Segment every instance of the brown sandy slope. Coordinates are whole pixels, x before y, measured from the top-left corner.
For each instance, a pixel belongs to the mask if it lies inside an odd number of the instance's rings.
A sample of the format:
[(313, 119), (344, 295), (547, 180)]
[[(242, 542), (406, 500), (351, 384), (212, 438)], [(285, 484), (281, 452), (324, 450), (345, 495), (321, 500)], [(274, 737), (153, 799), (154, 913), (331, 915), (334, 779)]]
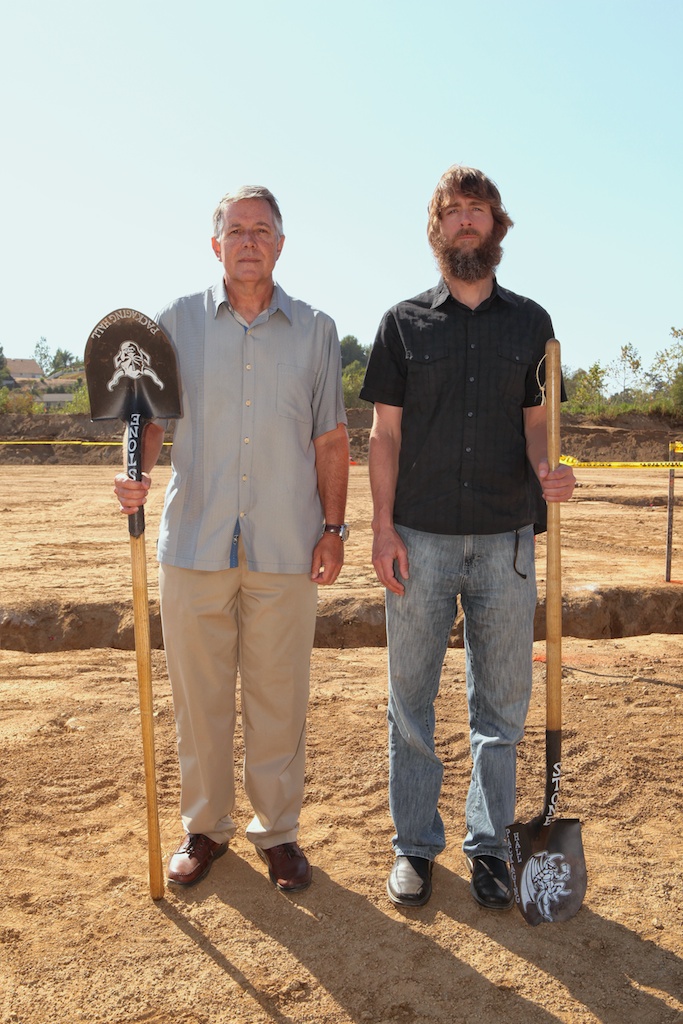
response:
[[(462, 648), (448, 650), (438, 704), (438, 747), (446, 769), (442, 803), (450, 845), (436, 865), (433, 900), (421, 911), (402, 912), (385, 895), (392, 829), (386, 798), (386, 652), (382, 646), (354, 646), (353, 620), (382, 609), (370, 562), (369, 503), (366, 467), (352, 467), (348, 561), (337, 588), (321, 596), (322, 617), (339, 616), (314, 651), (308, 754), (308, 781), (300, 838), (314, 865), (314, 885), (295, 899), (275, 892), (243, 834), (251, 813), (238, 788), (238, 837), (204, 882), (189, 891), (168, 890), (163, 901), (152, 902), (148, 889), (143, 775), (135, 661), (124, 632), (130, 632), (130, 565), (127, 532), (111, 496), (111, 467), (6, 463), (0, 489), (3, 573), (0, 613), (0, 786), (3, 826), (0, 937), (0, 1024), (62, 1022), (173, 1024), (361, 1024), (452, 1024), (497, 1020), (511, 1024), (680, 1023), (683, 1019), (683, 935), (680, 772), (683, 638), (676, 616), (680, 584), (664, 584), (667, 470), (579, 470), (576, 496), (563, 511), (565, 611), (584, 601), (584, 634), (564, 636), (564, 774), (560, 814), (581, 817), (590, 883), (580, 914), (567, 923), (530, 928), (516, 911), (500, 915), (480, 910), (471, 899), (460, 848), (469, 762)], [(158, 786), (163, 854), (170, 855), (180, 836), (174, 725), (162, 650), (153, 651)], [(544, 644), (537, 641), (532, 708), (520, 752), (518, 813), (523, 820), (538, 812), (543, 799)], [(167, 469), (161, 466), (148, 511), (150, 603), (157, 601), (153, 546)], [(674, 520), (673, 577), (683, 578), (679, 520)], [(538, 541), (540, 599), (544, 591), (544, 541)], [(120, 607), (112, 644), (107, 607)], [(54, 606), (54, 633), (39, 617)]]

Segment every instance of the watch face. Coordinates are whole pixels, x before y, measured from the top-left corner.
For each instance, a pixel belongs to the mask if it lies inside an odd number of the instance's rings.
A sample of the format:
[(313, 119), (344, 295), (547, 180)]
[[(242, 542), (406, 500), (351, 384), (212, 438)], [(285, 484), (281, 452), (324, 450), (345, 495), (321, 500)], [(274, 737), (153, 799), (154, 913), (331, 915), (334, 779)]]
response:
[(325, 525), (325, 532), (330, 532), (338, 535), (343, 542), (345, 542), (349, 535), (349, 527), (345, 524), (341, 524), (340, 526), (332, 525)]

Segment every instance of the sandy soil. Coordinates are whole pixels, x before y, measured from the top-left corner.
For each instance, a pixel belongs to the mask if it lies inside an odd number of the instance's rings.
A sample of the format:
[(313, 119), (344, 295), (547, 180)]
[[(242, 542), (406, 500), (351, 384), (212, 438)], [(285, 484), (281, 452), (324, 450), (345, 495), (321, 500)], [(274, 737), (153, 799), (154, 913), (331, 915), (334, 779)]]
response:
[[(0, 931), (0, 1022), (138, 1022), (148, 1024), (349, 1024), (456, 1024), (474, 1021), (672, 1024), (683, 1020), (683, 938), (680, 751), (683, 728), (683, 618), (678, 622), (679, 584), (665, 584), (667, 470), (576, 470), (581, 485), (563, 513), (565, 621), (579, 623), (563, 641), (564, 772), (560, 815), (580, 817), (589, 877), (587, 897), (578, 915), (565, 924), (530, 928), (517, 911), (492, 915), (473, 904), (460, 848), (469, 765), (463, 653), (455, 630), (438, 701), (438, 746), (447, 769), (441, 805), (450, 842), (435, 871), (433, 900), (421, 911), (400, 911), (385, 896), (392, 830), (386, 799), (386, 652), (381, 644), (381, 599), (370, 564), (369, 503), (366, 467), (353, 466), (346, 567), (334, 593), (321, 595), (322, 630), (314, 651), (306, 800), (300, 838), (314, 865), (314, 886), (294, 898), (275, 892), (242, 832), (203, 883), (188, 891), (169, 890), (159, 903), (149, 899), (142, 759), (135, 661), (131, 648), (130, 565), (126, 526), (112, 503), (110, 467), (67, 465), (4, 465), (0, 493), (3, 575), (0, 603), (0, 781), (4, 840), (0, 857), (4, 894)], [(162, 650), (153, 650), (157, 775), (163, 855), (170, 855), (180, 837), (174, 725)], [(518, 815), (523, 821), (540, 811), (543, 799), (544, 643), (535, 644), (533, 703), (520, 753)], [(157, 596), (153, 546), (167, 470), (161, 466), (147, 517), (150, 602), (154, 621)], [(674, 524), (673, 576), (683, 577), (683, 558)], [(240, 790), (235, 817), (242, 831), (251, 814)], [(544, 587), (544, 543), (537, 544), (541, 606)], [(106, 609), (119, 608), (114, 627)]]

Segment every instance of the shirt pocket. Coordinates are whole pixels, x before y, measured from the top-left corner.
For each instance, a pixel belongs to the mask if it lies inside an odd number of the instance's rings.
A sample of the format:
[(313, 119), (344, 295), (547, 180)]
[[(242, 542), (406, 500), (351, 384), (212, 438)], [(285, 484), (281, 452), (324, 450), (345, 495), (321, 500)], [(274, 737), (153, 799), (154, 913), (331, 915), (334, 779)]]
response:
[(310, 423), (312, 419), (312, 405), (315, 376), (313, 371), (308, 368), (286, 364), (278, 364), (276, 407), (278, 415), (304, 423)]
[(416, 345), (410, 350), (406, 352), (406, 361), (409, 384), (420, 398), (434, 397), (441, 391), (451, 371), (451, 365), (449, 361), (450, 352), (447, 345), (438, 344)]
[(533, 356), (530, 350), (521, 346), (516, 348), (499, 348), (496, 366), (498, 392), (505, 399), (520, 407), (524, 405), (527, 391), (527, 381), (529, 372), (533, 362)]

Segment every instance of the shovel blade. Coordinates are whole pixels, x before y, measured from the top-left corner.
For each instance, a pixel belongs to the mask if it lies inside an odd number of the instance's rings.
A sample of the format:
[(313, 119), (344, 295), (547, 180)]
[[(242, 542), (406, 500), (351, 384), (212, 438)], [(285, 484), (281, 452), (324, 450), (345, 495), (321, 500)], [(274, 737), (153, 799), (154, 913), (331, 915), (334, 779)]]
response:
[(119, 419), (129, 423), (133, 414), (138, 414), (143, 420), (180, 418), (181, 414), (180, 392), (176, 356), (170, 341), (154, 320), (135, 310), (125, 308), (113, 311), (101, 319), (89, 335), (85, 353), (85, 368), (92, 420)]
[(557, 819), (547, 826), (540, 828), (534, 823), (514, 823), (506, 829), (513, 889), (516, 903), (526, 921), (534, 926), (544, 922), (553, 923), (563, 922), (574, 916), (581, 907), (587, 887), (587, 874), (579, 819)]

